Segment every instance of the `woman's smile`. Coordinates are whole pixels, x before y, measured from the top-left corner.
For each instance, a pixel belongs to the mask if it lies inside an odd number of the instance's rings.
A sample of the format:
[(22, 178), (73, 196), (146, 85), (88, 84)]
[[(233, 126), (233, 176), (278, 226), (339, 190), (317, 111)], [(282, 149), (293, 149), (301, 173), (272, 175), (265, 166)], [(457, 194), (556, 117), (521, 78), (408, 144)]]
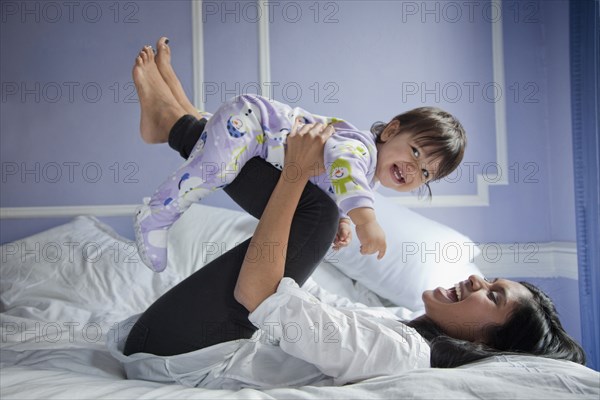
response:
[(434, 290), (434, 293), (441, 301), (449, 303), (457, 303), (462, 301), (465, 299), (463, 295), (467, 291), (463, 291), (462, 287), (466, 285), (465, 281), (460, 281), (462, 282), (455, 283), (453, 287), (447, 289), (440, 287)]

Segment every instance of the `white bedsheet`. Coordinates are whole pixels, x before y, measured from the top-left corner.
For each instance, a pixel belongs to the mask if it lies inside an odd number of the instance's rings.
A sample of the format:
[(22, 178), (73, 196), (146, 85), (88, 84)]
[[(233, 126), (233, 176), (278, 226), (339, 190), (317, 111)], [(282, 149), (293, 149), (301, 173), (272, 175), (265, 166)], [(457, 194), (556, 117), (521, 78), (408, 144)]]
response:
[[(238, 391), (212, 390), (125, 379), (123, 368), (109, 353), (104, 343), (110, 328), (117, 322), (134, 313), (142, 311), (158, 296), (182, 278), (175, 270), (164, 274), (153, 274), (133, 257), (127, 243), (107, 227), (92, 218), (79, 218), (68, 224), (33, 236), (16, 246), (2, 246), (0, 309), (0, 399), (43, 398), (47, 399), (158, 398), (278, 398), (350, 398), (373, 399), (408, 398), (431, 399), (600, 399), (600, 373), (575, 363), (525, 356), (496, 357), (454, 369), (427, 369), (410, 371), (396, 376), (376, 378), (340, 387), (310, 387), (269, 389), (260, 391), (248, 389)], [(315, 275), (316, 283), (309, 281), (309, 291), (327, 302), (341, 304), (351, 301), (328, 293), (320, 287), (324, 286), (371, 306), (382, 306), (375, 295), (346, 278), (336, 270), (323, 267)], [(79, 242), (70, 253), (71, 244), (64, 246), (61, 258), (51, 250), (60, 244)], [(20, 252), (19, 248), (35, 249), (37, 243), (42, 252), (42, 257)], [(82, 253), (82, 247), (105, 250), (102, 255)], [(411, 310), (393, 309), (402, 318), (412, 318)]]
[[(86, 372), (75, 372), (63, 369), (68, 361), (64, 357), (60, 364), (49, 369), (24, 366), (3, 367), (0, 372), (0, 398), (5, 399), (42, 398), (53, 399), (67, 398), (84, 399), (144, 398), (151, 399), (165, 398), (182, 399), (186, 398), (219, 399), (225, 398), (248, 399), (279, 399), (284, 398), (321, 399), (344, 398), (367, 399), (391, 399), (404, 398), (429, 399), (599, 399), (599, 375), (582, 366), (572, 363), (525, 356), (506, 357), (497, 357), (479, 362), (466, 367), (445, 370), (439, 369), (415, 370), (396, 376), (375, 378), (355, 384), (338, 387), (320, 387), (280, 388), (261, 391), (250, 389), (245, 389), (235, 392), (224, 390), (212, 390), (126, 379), (116, 376), (108, 377), (104, 369), (109, 366), (100, 362), (94, 374), (89, 365), (76, 359), (70, 359), (71, 369), (76, 366), (84, 367)], [(100, 355), (89, 353), (92, 360)]]

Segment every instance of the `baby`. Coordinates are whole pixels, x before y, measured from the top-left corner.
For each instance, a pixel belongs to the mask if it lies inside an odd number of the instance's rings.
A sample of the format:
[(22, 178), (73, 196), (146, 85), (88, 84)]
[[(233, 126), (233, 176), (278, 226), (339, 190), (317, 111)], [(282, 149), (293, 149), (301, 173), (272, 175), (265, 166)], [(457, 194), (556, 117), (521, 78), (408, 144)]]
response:
[(326, 173), (312, 178), (312, 182), (330, 195), (336, 202), (340, 210), (340, 224), (334, 244), (335, 249), (346, 246), (351, 239), (350, 220), (354, 223), (362, 254), (378, 253), (379, 260), (384, 256), (386, 249), (385, 235), (375, 217), (373, 192), (379, 184), (400, 192), (410, 191), (426, 185), (432, 180), (438, 180), (451, 173), (461, 163), (466, 143), (464, 129), (453, 116), (437, 108), (427, 107), (418, 108), (395, 117), (387, 124), (375, 123), (369, 132), (361, 131), (349, 123), (340, 119), (315, 115), (297, 107), (293, 108), (288, 105), (256, 95), (242, 95), (229, 100), (220, 107), (214, 115), (202, 114), (209, 119), (202, 134), (187, 161), (164, 182), (136, 215), (135, 222), (136, 239), (140, 255), (144, 263), (157, 272), (164, 270), (167, 263), (167, 230), (191, 204), (199, 201), (210, 193), (231, 183), (248, 160), (256, 156), (261, 157), (279, 169), (283, 168), (286, 138), (292, 129), (301, 129), (304, 124), (320, 123), (333, 125), (335, 132), (325, 145), (324, 158)]

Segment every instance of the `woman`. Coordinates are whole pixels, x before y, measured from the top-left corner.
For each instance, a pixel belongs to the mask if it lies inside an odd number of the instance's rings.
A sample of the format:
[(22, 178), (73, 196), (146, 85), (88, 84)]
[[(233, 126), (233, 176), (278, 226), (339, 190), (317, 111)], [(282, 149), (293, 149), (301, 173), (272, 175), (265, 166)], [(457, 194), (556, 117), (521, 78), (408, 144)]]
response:
[[(109, 345), (114, 356), (123, 362), (129, 377), (215, 388), (263, 387), (315, 384), (342, 384), (423, 367), (454, 367), (499, 353), (524, 353), (584, 363), (584, 354), (580, 346), (566, 334), (548, 297), (532, 285), (500, 279), (489, 282), (474, 275), (452, 288), (423, 292), (426, 315), (406, 323), (389, 318), (378, 318), (363, 310), (338, 310), (323, 304), (299, 287), (308, 278), (331, 244), (337, 228), (337, 208), (328, 196), (308, 182), (308, 178), (322, 170), (323, 144), (332, 132), (332, 128), (317, 124), (305, 126), (289, 135), (284, 168), (281, 172), (260, 159), (252, 159), (225, 190), (235, 201), (260, 220), (253, 237), (199, 270), (162, 296), (140, 316), (134, 316), (120, 325), (121, 332)], [(174, 82), (165, 38), (157, 43), (159, 61), (155, 64), (151, 50), (144, 49), (136, 61), (134, 77), (142, 105), (142, 130), (150, 128), (156, 137), (152, 141), (167, 141), (163, 131), (170, 128), (169, 143), (186, 157), (202, 131), (203, 121), (193, 118), (181, 103), (182, 91)], [(159, 101), (163, 111), (160, 118), (143, 120), (156, 105)]]

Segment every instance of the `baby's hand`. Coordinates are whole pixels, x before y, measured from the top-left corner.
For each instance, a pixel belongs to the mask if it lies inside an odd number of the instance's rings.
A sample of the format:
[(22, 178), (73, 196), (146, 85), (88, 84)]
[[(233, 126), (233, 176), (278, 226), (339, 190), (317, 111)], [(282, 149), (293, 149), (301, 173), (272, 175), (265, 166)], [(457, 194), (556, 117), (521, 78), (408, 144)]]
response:
[(386, 249), (385, 233), (376, 220), (372, 220), (364, 224), (356, 226), (356, 233), (361, 244), (360, 251), (362, 255), (378, 253), (377, 259), (381, 259), (385, 255)]
[(338, 229), (333, 245), (333, 250), (338, 251), (343, 247), (348, 246), (351, 241), (352, 237), (352, 233), (350, 221), (348, 218), (341, 218), (339, 222)]

